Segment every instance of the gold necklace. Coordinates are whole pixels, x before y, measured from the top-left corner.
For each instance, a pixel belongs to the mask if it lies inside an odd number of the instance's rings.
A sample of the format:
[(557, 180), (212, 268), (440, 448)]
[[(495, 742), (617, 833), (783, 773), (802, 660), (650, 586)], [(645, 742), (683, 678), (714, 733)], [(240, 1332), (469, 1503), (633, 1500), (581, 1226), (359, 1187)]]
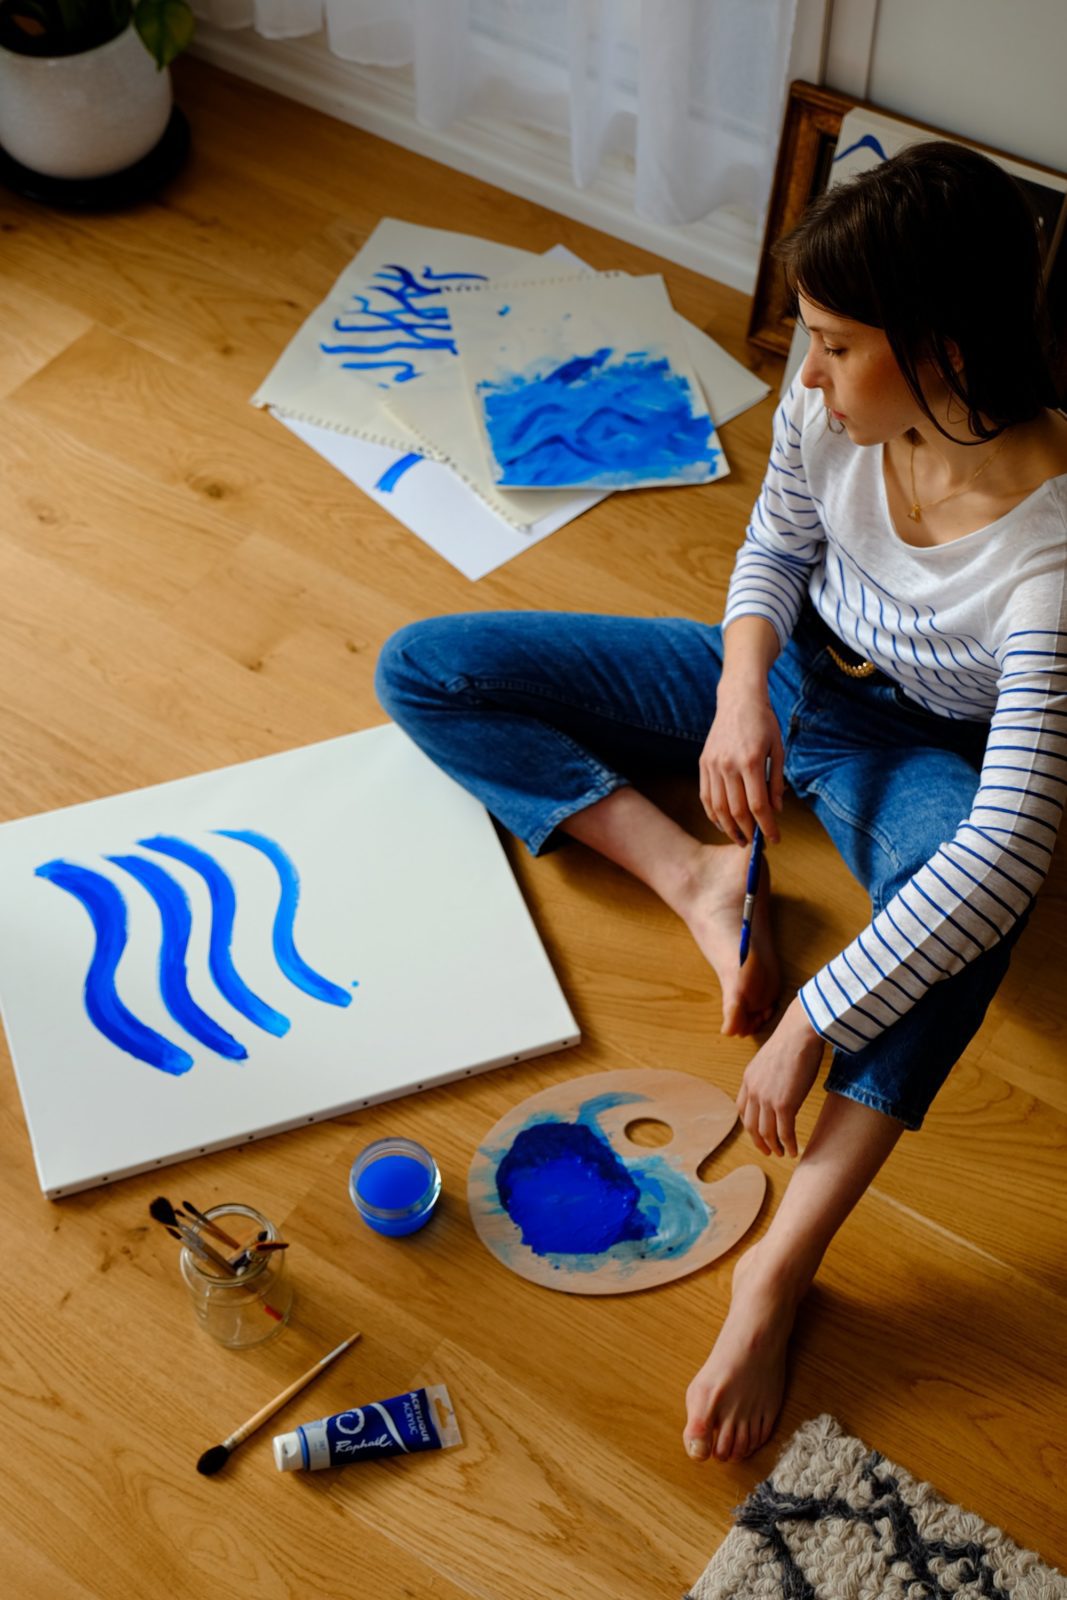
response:
[(934, 501), (921, 505), (917, 499), (915, 476), (915, 460), (916, 440), (913, 433), (911, 440), (910, 475), (912, 505), (907, 514), (909, 519), (915, 522), (921, 522), (923, 511), (932, 509), (967, 491), (992, 462), (999, 452), (1007, 437), (1007, 430), (1004, 430), (990, 454), (963, 485)]

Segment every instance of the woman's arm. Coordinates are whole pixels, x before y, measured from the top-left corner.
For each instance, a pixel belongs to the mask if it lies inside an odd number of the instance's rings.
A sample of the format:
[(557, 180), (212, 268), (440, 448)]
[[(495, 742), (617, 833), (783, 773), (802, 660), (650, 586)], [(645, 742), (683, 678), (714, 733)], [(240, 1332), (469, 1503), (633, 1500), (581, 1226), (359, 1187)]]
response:
[(782, 738), (769, 703), (767, 680), (771, 665), (791, 634), (806, 595), (812, 570), (821, 564), (825, 546), (824, 531), (808, 487), (802, 451), (805, 418), (812, 408), (805, 391), (796, 381), (775, 414), (771, 452), (762, 488), (734, 565), (724, 621), (724, 665), (717, 696), (716, 716), (700, 759), (700, 797), (707, 816), (739, 845), (750, 841), (757, 823), (769, 841), (778, 842), (777, 814), (784, 787)]
[(779, 837), (776, 816), (782, 805), (784, 755), (780, 731), (769, 701), (768, 672), (779, 652), (778, 634), (768, 621), (755, 615), (739, 617), (724, 630), (724, 664), (717, 693), (715, 718), (699, 760), (700, 796), (705, 813), (722, 831), (741, 845), (751, 840), (754, 826), (758, 824), (768, 842), (777, 843)]
[[(1007, 630), (999, 650), (998, 696), (974, 804), (955, 832), (908, 881), (859, 936), (800, 989), (800, 999), (815, 1030), (846, 1051), (860, 1050), (908, 1011), (931, 985), (955, 973), (1001, 939), (1030, 905), (1048, 870), (1067, 791), (1067, 629), (1017, 625)], [(1041, 606), (1021, 588), (1016, 591), (1016, 618), (1063, 623), (1067, 600)]]

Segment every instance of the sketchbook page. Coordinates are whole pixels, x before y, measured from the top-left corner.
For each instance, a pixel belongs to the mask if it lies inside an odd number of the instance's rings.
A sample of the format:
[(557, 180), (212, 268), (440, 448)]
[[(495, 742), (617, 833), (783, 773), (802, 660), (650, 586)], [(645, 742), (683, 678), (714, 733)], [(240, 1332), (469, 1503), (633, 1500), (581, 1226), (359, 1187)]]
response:
[(449, 467), (426, 459), (279, 415), (280, 421), (398, 521), (472, 582), (494, 571), (581, 514), (581, 496), (570, 496), (564, 509), (543, 517), (526, 531), (499, 518)]
[(545, 283), (472, 286), (469, 292), (452, 296), (452, 323), (464, 371), (490, 455), (495, 482), (506, 488), (633, 487), (710, 482), (728, 469), (662, 279), (596, 276)]
[(486, 810), (425, 757), (397, 727), (386, 725), (317, 745), (6, 824), (0, 830), (0, 876), (9, 890), (0, 906), (0, 983), (4, 1018), (42, 1188), (53, 1196), (356, 1108), (577, 1041), (577, 1029)]
[(456, 359), (448, 312), (441, 291), (446, 284), (481, 282), (540, 259), (532, 253), (473, 237), (384, 218), (338, 278), (323, 303), (307, 319), (252, 398), (252, 403), (405, 450), (414, 442), (385, 409), (383, 402), (388, 392)]

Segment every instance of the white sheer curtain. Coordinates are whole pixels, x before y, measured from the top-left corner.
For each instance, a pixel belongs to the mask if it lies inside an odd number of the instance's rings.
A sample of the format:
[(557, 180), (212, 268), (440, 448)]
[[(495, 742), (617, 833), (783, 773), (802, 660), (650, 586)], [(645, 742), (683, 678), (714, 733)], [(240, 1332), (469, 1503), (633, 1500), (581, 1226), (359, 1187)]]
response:
[(647, 221), (669, 225), (696, 221), (727, 204), (759, 223), (769, 194), (797, 0), (193, 0), (198, 14), (221, 28), (253, 27), (263, 37), (282, 40), (325, 30), (331, 53), (343, 59), (382, 69), (413, 69), (416, 119), (429, 129), (442, 130), (460, 118), (519, 125), (569, 140), (574, 183), (584, 189), (611, 157), (633, 167), (634, 210)]

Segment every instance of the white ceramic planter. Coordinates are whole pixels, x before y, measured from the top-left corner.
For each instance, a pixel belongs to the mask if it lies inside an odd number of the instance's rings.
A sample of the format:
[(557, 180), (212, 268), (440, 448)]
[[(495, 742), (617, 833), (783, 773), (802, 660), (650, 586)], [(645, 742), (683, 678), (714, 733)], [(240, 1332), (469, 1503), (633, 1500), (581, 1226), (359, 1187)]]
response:
[(172, 94), (169, 70), (160, 71), (131, 24), (124, 33), (100, 47), (77, 55), (60, 57), (25, 57), (0, 48), (0, 145), (15, 161), (44, 176), (74, 180), (92, 179), (123, 170), (144, 157), (161, 139), (171, 114)]

